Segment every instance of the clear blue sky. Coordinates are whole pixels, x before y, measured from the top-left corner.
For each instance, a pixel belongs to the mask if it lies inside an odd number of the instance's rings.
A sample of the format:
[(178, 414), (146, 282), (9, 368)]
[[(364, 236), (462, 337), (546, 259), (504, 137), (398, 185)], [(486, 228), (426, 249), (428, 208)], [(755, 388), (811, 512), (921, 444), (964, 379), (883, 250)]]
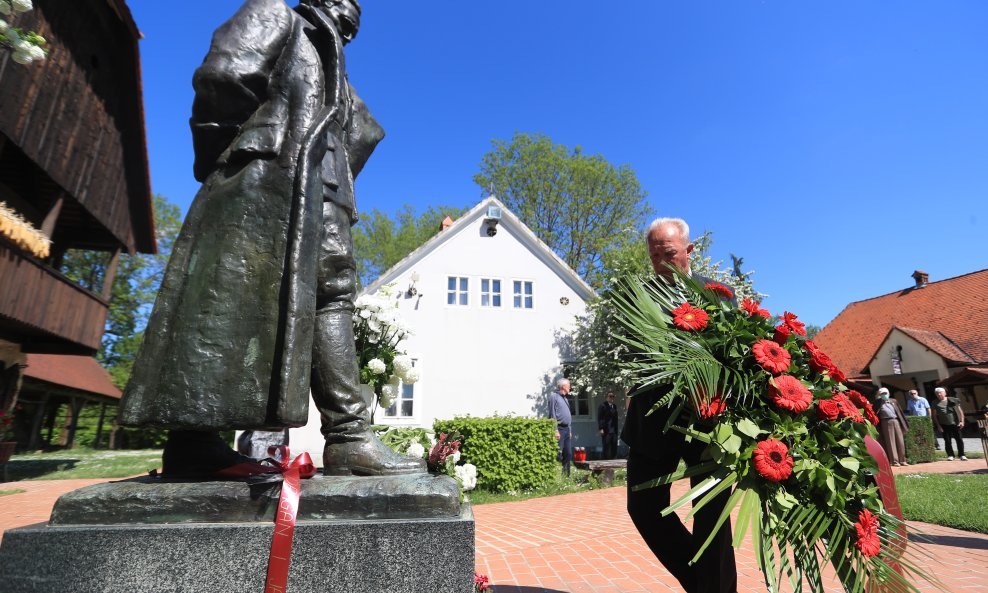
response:
[[(492, 138), (508, 138), (516, 131), (545, 133), (555, 140), (633, 167), (659, 214), (685, 217), (696, 231), (713, 230), (715, 258), (728, 260), (729, 251), (743, 256), (772, 312), (790, 309), (810, 324), (826, 325), (849, 302), (907, 288), (914, 269), (926, 269), (933, 282), (988, 267), (988, 16), (988, 3), (977, 1), (798, 2), (729, 0), (700, 2), (644, 0), (604, 2), (549, 0), (448, 1), (364, 0), (361, 33), (348, 48), (349, 77), (388, 134), (357, 181), (358, 207), (393, 212), (406, 202), (420, 210), (432, 204), (473, 205), (482, 195), (471, 179)], [(240, 0), (128, 0), (140, 29), (152, 188), (186, 210), (198, 187), (191, 174), (193, 156), (187, 122), (192, 101), (191, 76), (208, 48), (212, 31), (239, 8)]]

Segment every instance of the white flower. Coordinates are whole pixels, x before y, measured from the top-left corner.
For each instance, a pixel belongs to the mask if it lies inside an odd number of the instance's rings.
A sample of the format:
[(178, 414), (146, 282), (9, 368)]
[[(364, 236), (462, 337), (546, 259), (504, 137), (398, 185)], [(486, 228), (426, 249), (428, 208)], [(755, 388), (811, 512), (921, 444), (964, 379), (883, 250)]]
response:
[(5, 15), (10, 15), (12, 11), (11, 6), (4, 0), (0, 0), (0, 14)]
[(12, 0), (12, 4), (14, 11), (19, 12), (26, 12), (32, 10), (33, 6), (31, 0)]
[(418, 369), (412, 368), (402, 377), (405, 383), (411, 384), (419, 381), (420, 377), (420, 373)]
[(10, 44), (15, 51), (29, 53), (34, 46), (31, 42), (23, 38), (20, 38)]
[(369, 319), (371, 315), (370, 311), (366, 309), (360, 309), (358, 314), (360, 318), (365, 319)]
[(386, 370), (386, 364), (380, 359), (375, 358), (368, 361), (367, 366), (370, 371), (374, 374), (378, 375), (383, 374)]
[(455, 464), (459, 462), (461, 455), (459, 451), (457, 451), (452, 454), (448, 457), (452, 460), (453, 464)]
[(413, 361), (409, 356), (402, 354), (395, 357), (393, 362), (395, 371), (399, 376), (404, 377), (413, 367)]
[(395, 397), (397, 393), (397, 389), (391, 385), (387, 384), (382, 387), (382, 392), (378, 399), (379, 405), (383, 408), (389, 408), (394, 402)]
[(370, 344), (377, 344), (379, 341), (380, 337), (378, 333), (374, 332), (370, 332), (368, 335), (367, 339)]
[(6, 20), (0, 19), (0, 35), (4, 35), (8, 29), (9, 29), (10, 25)]
[(425, 453), (425, 448), (421, 444), (417, 442), (413, 442), (406, 450), (406, 454), (412, 457), (417, 458), (422, 458)]
[(457, 479), (460, 481), (462, 489), (466, 491), (474, 489), (476, 486), (476, 481), (477, 474), (476, 467), (472, 464), (457, 465), (454, 469)]
[(30, 52), (16, 51), (11, 56), (14, 62), (24, 65), (29, 64), (34, 60)]
[(46, 56), (43, 49), (35, 44), (29, 51), (32, 57), (35, 61), (44, 60)]

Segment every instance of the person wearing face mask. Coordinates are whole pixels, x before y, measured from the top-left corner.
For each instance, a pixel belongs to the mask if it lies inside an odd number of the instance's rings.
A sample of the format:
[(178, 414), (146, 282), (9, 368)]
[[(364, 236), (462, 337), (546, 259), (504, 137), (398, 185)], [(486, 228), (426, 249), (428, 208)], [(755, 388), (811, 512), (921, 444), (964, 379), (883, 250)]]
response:
[(879, 421), (879, 431), (882, 445), (889, 459), (893, 466), (909, 465), (905, 455), (904, 433), (908, 431), (908, 425), (897, 400), (890, 398), (890, 393), (887, 388), (883, 387), (878, 390), (878, 405), (876, 411)]
[(247, 0), (233, 17), (216, 31), (209, 51), (193, 78), (195, 93), (191, 122), (195, 152), (194, 175), (202, 184), (176, 242), (121, 408), (121, 424), (170, 429), (163, 455), (163, 476), (182, 478), (219, 478), (251, 464), (219, 438), (219, 432), (232, 429), (275, 430), (306, 424), (309, 390), (322, 417), (324, 473), (371, 475), (425, 473), (425, 461), (397, 454), (378, 440), (370, 427), (370, 402), (361, 394), (352, 326), (356, 276), (350, 227), (357, 221), (353, 182), (384, 133), (348, 81), (342, 49), (358, 32), (361, 11), (357, 0), (303, 0), (292, 9), (282, 0)]

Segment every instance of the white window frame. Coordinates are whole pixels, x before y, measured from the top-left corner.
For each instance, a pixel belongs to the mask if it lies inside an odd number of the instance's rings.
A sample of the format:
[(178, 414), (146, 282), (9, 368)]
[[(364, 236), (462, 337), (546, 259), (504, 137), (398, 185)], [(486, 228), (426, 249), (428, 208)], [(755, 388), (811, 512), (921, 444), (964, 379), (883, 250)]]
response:
[[(398, 393), (391, 407), (382, 410), (382, 414), (381, 418), (389, 424), (400, 424), (405, 423), (412, 424), (416, 423), (421, 414), (421, 386), (420, 382), (406, 385), (400, 381), (398, 388)], [(412, 401), (412, 414), (407, 416), (397, 414), (403, 401)], [(417, 369), (421, 372), (421, 357), (410, 355), (413, 362), (413, 367)], [(406, 397), (406, 387), (410, 392), (410, 397)], [(395, 412), (395, 415), (390, 414), (393, 408)]]
[[(447, 275), (447, 286), (446, 290), (447, 294), (446, 307), (470, 307), (470, 299), (469, 295), (470, 291), (470, 277), (458, 275)], [(455, 279), (455, 286), (451, 289), (449, 286), (450, 279)], [(450, 303), (449, 298), (452, 294), (454, 297), (454, 302)], [(463, 287), (464, 280), (466, 283), (465, 289)], [(465, 299), (466, 303), (460, 303)]]
[[(534, 291), (535, 281), (528, 279), (520, 279), (516, 278), (512, 280), (512, 290), (511, 294), (512, 302), (512, 309), (533, 311), (535, 310)], [(524, 290), (526, 284), (531, 285), (531, 293), (527, 295)], [(531, 300), (531, 306), (525, 307), (525, 301), (526, 298)], [(520, 292), (516, 292), (516, 285), (520, 285)], [(517, 299), (521, 299), (519, 305)]]
[[(480, 291), (479, 306), (484, 308), (503, 309), (504, 294), (503, 292), (504, 284), (503, 279), (491, 277), (480, 277), (479, 287)], [(494, 282), (500, 283), (497, 291), (494, 290)], [(484, 282), (488, 283), (488, 290), (484, 291)], [(494, 304), (495, 297), (498, 301), (498, 304)], [(484, 303), (486, 297), (487, 304)]]

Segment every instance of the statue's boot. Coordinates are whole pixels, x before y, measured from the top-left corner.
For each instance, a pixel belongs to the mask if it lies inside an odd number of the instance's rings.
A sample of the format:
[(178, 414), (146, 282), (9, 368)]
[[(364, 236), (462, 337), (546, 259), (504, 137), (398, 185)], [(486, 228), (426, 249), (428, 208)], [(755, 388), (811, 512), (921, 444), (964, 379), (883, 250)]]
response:
[(325, 475), (389, 475), (423, 473), (427, 471), (425, 461), (397, 453), (380, 441), (370, 428), (370, 415), (372, 392), (366, 400), (359, 384), (359, 371), (352, 329), (352, 307), (345, 303), (331, 303), (317, 312), (313, 349), (312, 396), (322, 416), (322, 432), (326, 440), (323, 459)]
[(214, 431), (202, 431), (170, 430), (162, 455), (162, 477), (167, 478), (194, 479), (218, 479), (234, 477), (224, 475), (222, 471), (243, 464), (254, 464), (256, 460), (240, 454), (233, 449)]

